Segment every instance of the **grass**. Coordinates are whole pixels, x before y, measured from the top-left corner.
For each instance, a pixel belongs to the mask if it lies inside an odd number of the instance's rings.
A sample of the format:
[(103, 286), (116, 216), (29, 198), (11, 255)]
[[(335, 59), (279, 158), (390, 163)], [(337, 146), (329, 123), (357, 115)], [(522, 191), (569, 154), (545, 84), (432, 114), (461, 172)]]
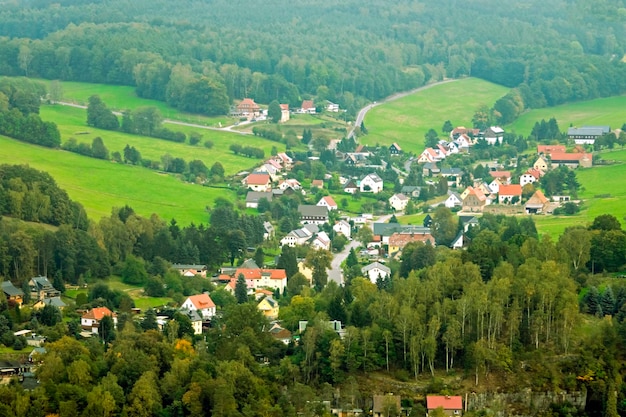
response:
[(360, 139), (362, 143), (373, 145), (377, 144), (386, 145), (396, 142), (407, 152), (419, 153), (423, 150), (424, 138), (425, 133), (431, 128), (435, 129), (440, 135), (444, 121), (449, 120), (456, 126), (464, 125), (471, 126), (471, 120), (475, 111), (482, 105), (492, 106), (495, 101), (507, 93), (507, 88), (475, 78), (467, 78), (461, 80), (439, 85), (375, 107), (367, 113), (364, 123), (369, 133)]
[(184, 126), (166, 125), (168, 128), (188, 134), (195, 131), (203, 135), (202, 141), (211, 140), (214, 144), (213, 148), (209, 149), (200, 144), (196, 146), (137, 135), (131, 135), (121, 132), (96, 129), (86, 125), (86, 110), (58, 105), (51, 105), (41, 107), (41, 117), (45, 120), (54, 121), (60, 130), (63, 143), (73, 136), (78, 142), (92, 143), (93, 138), (100, 136), (111, 153), (115, 151), (122, 153), (125, 146), (129, 144), (141, 152), (142, 158), (156, 161), (160, 161), (161, 157), (167, 153), (184, 159), (188, 162), (195, 159), (202, 160), (209, 169), (218, 160), (223, 166), (227, 175), (234, 174), (243, 169), (249, 169), (261, 161), (241, 156), (234, 155), (229, 149), (231, 144), (238, 143), (260, 148), (265, 151), (266, 156), (270, 155), (272, 147), (276, 146), (280, 151), (284, 151), (285, 145), (250, 135), (245, 135), (221, 131), (202, 129)]
[[(160, 101), (141, 98), (136, 95), (135, 91), (135, 87), (115, 85), (62, 81), (61, 84), (63, 92), (63, 100), (77, 104), (84, 105), (88, 105), (88, 98), (93, 95), (99, 95), (102, 100), (110, 109), (122, 111), (128, 109), (135, 109), (139, 107), (148, 106), (157, 107), (161, 113), (165, 118), (191, 122), (209, 126), (218, 126), (221, 122), (223, 125), (232, 124), (235, 119), (226, 116), (216, 117), (210, 117), (182, 112)], [(44, 84), (49, 89), (50, 80), (37, 79)]]
[(424, 218), (426, 217), (426, 213), (418, 213), (414, 214), (401, 216), (396, 216), (397, 219), (400, 224), (405, 224), (418, 226), (422, 226), (423, 224)]
[(545, 119), (546, 121), (553, 117), (557, 120), (559, 127), (561, 131), (566, 131), (570, 125), (579, 127), (585, 125), (610, 125), (613, 129), (620, 128), (626, 121), (626, 117), (624, 114), (624, 108), (626, 108), (626, 96), (615, 96), (610, 97), (562, 105), (554, 107), (531, 110), (522, 115), (514, 122), (510, 125), (506, 127), (507, 131), (528, 136), (531, 132), (535, 122)]
[(70, 197), (84, 206), (90, 218), (97, 220), (104, 216), (110, 216), (111, 208), (129, 205), (138, 213), (147, 217), (154, 213), (167, 220), (174, 218), (182, 225), (192, 223), (207, 223), (208, 217), (205, 209), (218, 197), (235, 200), (235, 193), (228, 190), (204, 187), (199, 185), (186, 183), (171, 175), (162, 174), (145, 168), (89, 158), (68, 152), (35, 146), (0, 136), (0, 163), (19, 164), (27, 164), (36, 169), (50, 173), (60, 187), (67, 191)]

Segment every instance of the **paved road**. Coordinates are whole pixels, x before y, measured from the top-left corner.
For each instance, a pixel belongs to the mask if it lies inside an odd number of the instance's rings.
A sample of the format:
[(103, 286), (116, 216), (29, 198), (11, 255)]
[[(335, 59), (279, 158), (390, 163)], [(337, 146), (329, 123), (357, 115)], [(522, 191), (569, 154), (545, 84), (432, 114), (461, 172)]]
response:
[[(170, 124), (196, 128), (209, 130), (224, 131), (246, 135), (252, 134), (251, 132), (239, 131), (234, 129), (235, 125), (228, 126), (224, 127), (216, 127), (208, 126), (197, 124), (184, 122), (176, 120), (168, 119), (164, 119), (163, 122), (165, 124)], [(68, 102), (56, 102), (56, 104), (83, 109), (87, 109), (87, 106)], [(120, 112), (114, 111), (113, 112), (116, 116), (120, 116), (124, 115)], [(241, 125), (250, 123), (249, 121), (245, 121), (238, 124)]]
[(395, 94), (388, 97), (379, 102), (375, 102), (368, 105), (361, 109), (358, 114), (355, 122), (351, 130), (348, 134), (348, 138), (352, 137), (354, 133), (356, 127), (360, 127), (363, 120), (368, 111), (377, 106), (381, 104), (396, 100), (411, 94), (439, 85), (456, 81), (456, 79), (448, 79), (445, 80), (426, 85), (412, 90)]

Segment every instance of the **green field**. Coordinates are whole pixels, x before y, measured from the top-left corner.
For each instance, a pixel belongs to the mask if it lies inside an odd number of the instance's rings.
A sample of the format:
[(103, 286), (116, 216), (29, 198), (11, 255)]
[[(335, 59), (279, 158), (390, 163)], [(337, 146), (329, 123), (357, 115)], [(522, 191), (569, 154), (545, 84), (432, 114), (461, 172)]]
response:
[(581, 225), (585, 226), (592, 222), (594, 218), (602, 214), (612, 214), (626, 227), (626, 185), (623, 180), (626, 175), (626, 149), (602, 154), (603, 159), (617, 161), (615, 165), (598, 166), (588, 169), (580, 169), (576, 171), (578, 180), (582, 186), (579, 196), (584, 202), (583, 209), (579, 215), (573, 216), (534, 216), (539, 234), (549, 234), (554, 237), (560, 235), (564, 229), (570, 226)]
[(444, 121), (449, 120), (456, 126), (471, 126), (471, 120), (475, 111), (482, 105), (493, 106), (494, 102), (507, 93), (508, 88), (474, 78), (467, 78), (460, 80), (435, 86), (391, 102), (379, 105), (375, 107), (367, 113), (364, 123), (369, 133), (360, 139), (361, 143), (372, 145), (378, 144), (387, 145), (396, 142), (407, 152), (420, 153), (423, 149), (424, 135), (431, 127), (440, 134)]
[(146, 216), (156, 213), (163, 219), (175, 218), (180, 224), (199, 223), (207, 223), (208, 217), (205, 209), (212, 204), (216, 197), (222, 197), (234, 200), (234, 193), (227, 190), (204, 187), (199, 185), (186, 183), (171, 175), (166, 175), (144, 168), (94, 159), (64, 151), (45, 148), (0, 136), (0, 163), (19, 164), (27, 164), (34, 168), (50, 173), (62, 189), (67, 191), (71, 198), (81, 203), (85, 208), (90, 218), (97, 220), (104, 216), (110, 215), (112, 207), (119, 207), (128, 204), (139, 214)]
[[(150, 106), (157, 107), (165, 118), (191, 122), (209, 126), (218, 126), (219, 122), (225, 125), (231, 124), (235, 120), (226, 116), (216, 117), (210, 117), (182, 112), (160, 101), (141, 98), (136, 95), (135, 91), (135, 87), (103, 84), (98, 84), (79, 82), (62, 81), (61, 85), (63, 92), (63, 101), (71, 102), (77, 104), (84, 105), (88, 105), (88, 98), (93, 95), (99, 95), (103, 102), (112, 110), (120, 110), (133, 109), (144, 106)], [(49, 90), (50, 80), (36, 79), (40, 82), (46, 85)]]
[(579, 127), (585, 125), (609, 125), (613, 129), (621, 127), (626, 121), (626, 96), (617, 96), (592, 100), (533, 110), (528, 111), (510, 125), (506, 127), (506, 131), (529, 136), (536, 121), (547, 120), (554, 117), (557, 121), (561, 131), (566, 131), (570, 125)]

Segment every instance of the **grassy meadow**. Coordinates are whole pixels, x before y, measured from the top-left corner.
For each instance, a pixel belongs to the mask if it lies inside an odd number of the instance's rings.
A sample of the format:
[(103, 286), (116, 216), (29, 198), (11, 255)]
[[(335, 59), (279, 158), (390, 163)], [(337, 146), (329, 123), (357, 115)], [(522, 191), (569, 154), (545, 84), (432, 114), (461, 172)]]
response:
[(97, 220), (104, 216), (110, 215), (112, 207), (119, 207), (128, 204), (139, 214), (146, 216), (156, 213), (163, 219), (175, 218), (180, 224), (199, 223), (207, 223), (208, 217), (205, 207), (211, 205), (215, 198), (222, 197), (235, 200), (234, 192), (186, 183), (171, 175), (163, 174), (144, 168), (95, 159), (64, 151), (41, 147), (0, 136), (0, 163), (19, 164), (27, 164), (36, 169), (48, 172), (54, 178), (61, 188), (65, 189), (73, 200), (80, 202), (85, 208), (90, 218)]
[(506, 131), (529, 136), (535, 123), (543, 119), (548, 120), (554, 117), (557, 121), (561, 131), (566, 131), (568, 127), (573, 126), (580, 127), (584, 125), (609, 125), (613, 129), (621, 127), (626, 121), (626, 96), (616, 96), (561, 105), (560, 106), (537, 109), (528, 111), (521, 116), (513, 123), (505, 127)]
[[(268, 157), (274, 145), (283, 152), (286, 145), (250, 135), (245, 135), (216, 130), (212, 130), (176, 125), (164, 125), (170, 129), (188, 134), (194, 131), (202, 134), (202, 142), (195, 146), (137, 135), (132, 135), (121, 132), (96, 129), (86, 125), (86, 110), (78, 108), (59, 105), (47, 105), (41, 107), (41, 115), (42, 119), (55, 122), (60, 130), (63, 143), (73, 136), (78, 142), (92, 143), (93, 138), (100, 136), (111, 153), (115, 151), (122, 152), (127, 143), (141, 152), (142, 158), (159, 161), (164, 154), (168, 153), (175, 157), (181, 157), (188, 162), (195, 159), (201, 159), (209, 169), (216, 161), (220, 161), (224, 168), (227, 175), (234, 174), (244, 169), (249, 169), (261, 161), (241, 156), (234, 155), (229, 149), (231, 144), (238, 143), (263, 149)], [(209, 149), (203, 146), (204, 140), (211, 140), (214, 144), (213, 148)]]
[(456, 126), (471, 126), (471, 120), (476, 110), (482, 105), (492, 106), (496, 100), (508, 93), (508, 88), (475, 78), (467, 78), (456, 81), (435, 86), (393, 101), (376, 106), (366, 114), (364, 123), (369, 133), (360, 139), (361, 143), (373, 145), (377, 144), (386, 145), (396, 142), (407, 152), (420, 153), (423, 149), (424, 135), (431, 128), (435, 129), (440, 135), (444, 121), (449, 120)]

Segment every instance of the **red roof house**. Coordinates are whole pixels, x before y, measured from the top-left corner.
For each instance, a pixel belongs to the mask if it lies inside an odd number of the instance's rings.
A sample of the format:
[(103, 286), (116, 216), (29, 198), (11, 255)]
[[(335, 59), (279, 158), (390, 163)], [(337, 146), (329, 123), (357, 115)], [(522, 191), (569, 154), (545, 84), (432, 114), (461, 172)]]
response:
[(97, 334), (100, 322), (106, 316), (112, 317), (115, 325), (117, 324), (117, 316), (110, 310), (106, 307), (98, 307), (90, 310), (83, 314), (81, 318), (81, 324), (82, 328), (93, 333)]
[(427, 410), (429, 415), (435, 410), (439, 408), (443, 409), (445, 414), (451, 416), (461, 416), (463, 409), (463, 402), (461, 396), (435, 396), (427, 395)]
[(252, 173), (247, 176), (243, 181), (246, 186), (253, 191), (257, 191), (261, 192), (266, 191), (271, 191), (271, 179), (269, 173)]
[(197, 311), (201, 315), (204, 320), (208, 319), (216, 314), (216, 306), (208, 294), (205, 293), (189, 296), (181, 306), (181, 309), (192, 311)]
[(499, 203), (502, 204), (512, 203), (512, 200), (516, 197), (518, 199), (516, 203), (517, 204), (521, 203), (522, 190), (522, 186), (519, 184), (512, 184), (508, 185), (500, 185), (498, 194), (499, 198)]

